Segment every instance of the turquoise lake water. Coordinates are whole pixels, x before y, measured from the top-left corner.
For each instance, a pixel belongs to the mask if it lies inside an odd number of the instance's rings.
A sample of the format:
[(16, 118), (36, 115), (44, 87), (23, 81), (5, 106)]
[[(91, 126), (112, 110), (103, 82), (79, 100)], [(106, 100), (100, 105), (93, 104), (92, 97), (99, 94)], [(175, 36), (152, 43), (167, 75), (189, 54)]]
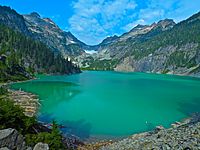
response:
[(37, 80), (13, 84), (11, 88), (20, 89), (37, 94), (39, 96), (41, 104), (38, 115), (38, 119), (45, 122), (51, 122), (52, 118), (56, 120), (67, 127), (63, 132), (74, 134), (82, 138), (89, 138), (90, 136), (103, 137), (120, 137), (129, 135), (140, 132), (152, 130), (156, 125), (162, 125), (169, 128), (171, 123), (175, 122), (187, 117), (191, 114), (196, 112), (200, 112), (200, 80), (195, 78), (167, 75), (163, 75), (139, 73), (125, 73), (96, 71), (87, 71), (80, 74), (68, 76), (39, 76)]

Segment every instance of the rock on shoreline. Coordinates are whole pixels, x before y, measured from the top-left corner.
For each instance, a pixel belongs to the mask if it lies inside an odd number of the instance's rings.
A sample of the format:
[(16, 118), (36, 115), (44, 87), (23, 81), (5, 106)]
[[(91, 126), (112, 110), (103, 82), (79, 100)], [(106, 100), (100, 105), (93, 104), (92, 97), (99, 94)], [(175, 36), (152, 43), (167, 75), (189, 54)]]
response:
[[(17, 130), (10, 128), (8, 129), (0, 130), (0, 150), (2, 149), (7, 150), (32, 150), (32, 148), (26, 145), (25, 140), (25, 139)], [(33, 149), (34, 150), (49, 150), (49, 146), (47, 144), (41, 143), (37, 143)]]

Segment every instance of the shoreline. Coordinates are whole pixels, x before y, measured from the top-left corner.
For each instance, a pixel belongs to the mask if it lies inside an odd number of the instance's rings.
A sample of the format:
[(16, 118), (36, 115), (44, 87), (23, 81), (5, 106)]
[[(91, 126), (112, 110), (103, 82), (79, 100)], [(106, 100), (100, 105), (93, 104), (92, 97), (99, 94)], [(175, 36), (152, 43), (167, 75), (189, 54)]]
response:
[[(146, 149), (150, 148), (150, 147), (154, 149), (158, 148), (159, 149), (158, 144), (160, 144), (159, 146), (163, 146), (163, 145), (168, 143), (165, 142), (170, 142), (171, 139), (169, 140), (164, 138), (171, 138), (174, 140), (176, 140), (172, 142), (182, 142), (183, 140), (181, 137), (176, 138), (176, 134), (177, 134), (181, 135), (184, 139), (184, 140), (188, 139), (190, 140), (190, 138), (188, 138), (189, 135), (192, 136), (195, 135), (190, 133), (194, 131), (197, 136), (199, 136), (197, 139), (195, 139), (196, 136), (194, 136), (193, 140), (197, 140), (200, 138), (200, 114), (198, 113), (197, 113), (192, 116), (184, 119), (180, 122), (175, 121), (177, 122), (172, 123), (170, 128), (165, 128), (162, 126), (158, 126), (154, 129), (150, 131), (143, 132), (134, 134), (131, 135), (118, 140), (104, 140), (99, 142), (87, 143), (86, 142), (84, 146), (80, 147), (80, 149), (95, 150), (99, 149), (104, 150), (111, 150), (109, 149), (117, 150), (121, 148), (124, 149), (140, 149), (144, 148), (145, 149), (144, 147), (140, 147), (146, 145)], [(172, 146), (181, 146), (179, 145), (173, 145), (168, 144), (171, 146), (170, 148), (175, 148)], [(171, 134), (174, 136), (170, 136), (166, 134)], [(163, 136), (161, 140), (159, 136)], [(185, 135), (185, 130), (188, 135)], [(186, 141), (190, 144), (191, 141)]]

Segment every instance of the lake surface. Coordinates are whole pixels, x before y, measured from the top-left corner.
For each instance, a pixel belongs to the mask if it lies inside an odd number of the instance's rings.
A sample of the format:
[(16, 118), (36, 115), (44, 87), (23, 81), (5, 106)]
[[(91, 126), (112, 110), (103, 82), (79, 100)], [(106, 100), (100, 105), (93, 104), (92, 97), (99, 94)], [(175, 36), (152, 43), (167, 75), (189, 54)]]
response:
[(187, 117), (191, 114), (196, 112), (200, 112), (200, 80), (195, 78), (174, 76), (170, 75), (163, 75), (139, 73), (122, 73), (114, 72), (92, 71), (87, 71), (80, 74), (68, 76), (39, 76), (37, 80), (13, 84), (11, 88), (20, 89), (37, 94), (39, 96), (41, 104), (38, 115), (39, 120), (46, 122), (51, 122), (52, 118), (56, 120), (67, 127), (62, 130), (66, 133), (71, 133), (86, 139), (91, 136), (100, 137), (121, 137), (144, 131), (148, 131), (154, 128), (158, 125), (162, 125), (169, 128), (171, 123), (175, 122)]

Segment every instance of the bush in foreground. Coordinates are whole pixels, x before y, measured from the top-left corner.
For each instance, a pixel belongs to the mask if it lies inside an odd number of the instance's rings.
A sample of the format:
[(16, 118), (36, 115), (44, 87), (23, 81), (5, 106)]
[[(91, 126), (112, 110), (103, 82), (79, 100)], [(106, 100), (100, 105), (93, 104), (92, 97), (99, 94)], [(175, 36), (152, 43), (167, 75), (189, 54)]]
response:
[(55, 123), (57, 122), (53, 122), (51, 132), (47, 132), (35, 133), (34, 129), (34, 125), (35, 126), (38, 124), (35, 117), (28, 117), (24, 115), (24, 111), (20, 106), (16, 105), (10, 100), (6, 98), (5, 99), (6, 95), (1, 94), (5, 92), (3, 88), (1, 88), (0, 91), (1, 92), (0, 96), (0, 129), (13, 128), (17, 130), (23, 135), (24, 135), (26, 139), (26, 143), (31, 146), (33, 146), (38, 143), (41, 142), (45, 143), (49, 145), (50, 149), (64, 149), (64, 146), (62, 142), (62, 137), (57, 124)]

